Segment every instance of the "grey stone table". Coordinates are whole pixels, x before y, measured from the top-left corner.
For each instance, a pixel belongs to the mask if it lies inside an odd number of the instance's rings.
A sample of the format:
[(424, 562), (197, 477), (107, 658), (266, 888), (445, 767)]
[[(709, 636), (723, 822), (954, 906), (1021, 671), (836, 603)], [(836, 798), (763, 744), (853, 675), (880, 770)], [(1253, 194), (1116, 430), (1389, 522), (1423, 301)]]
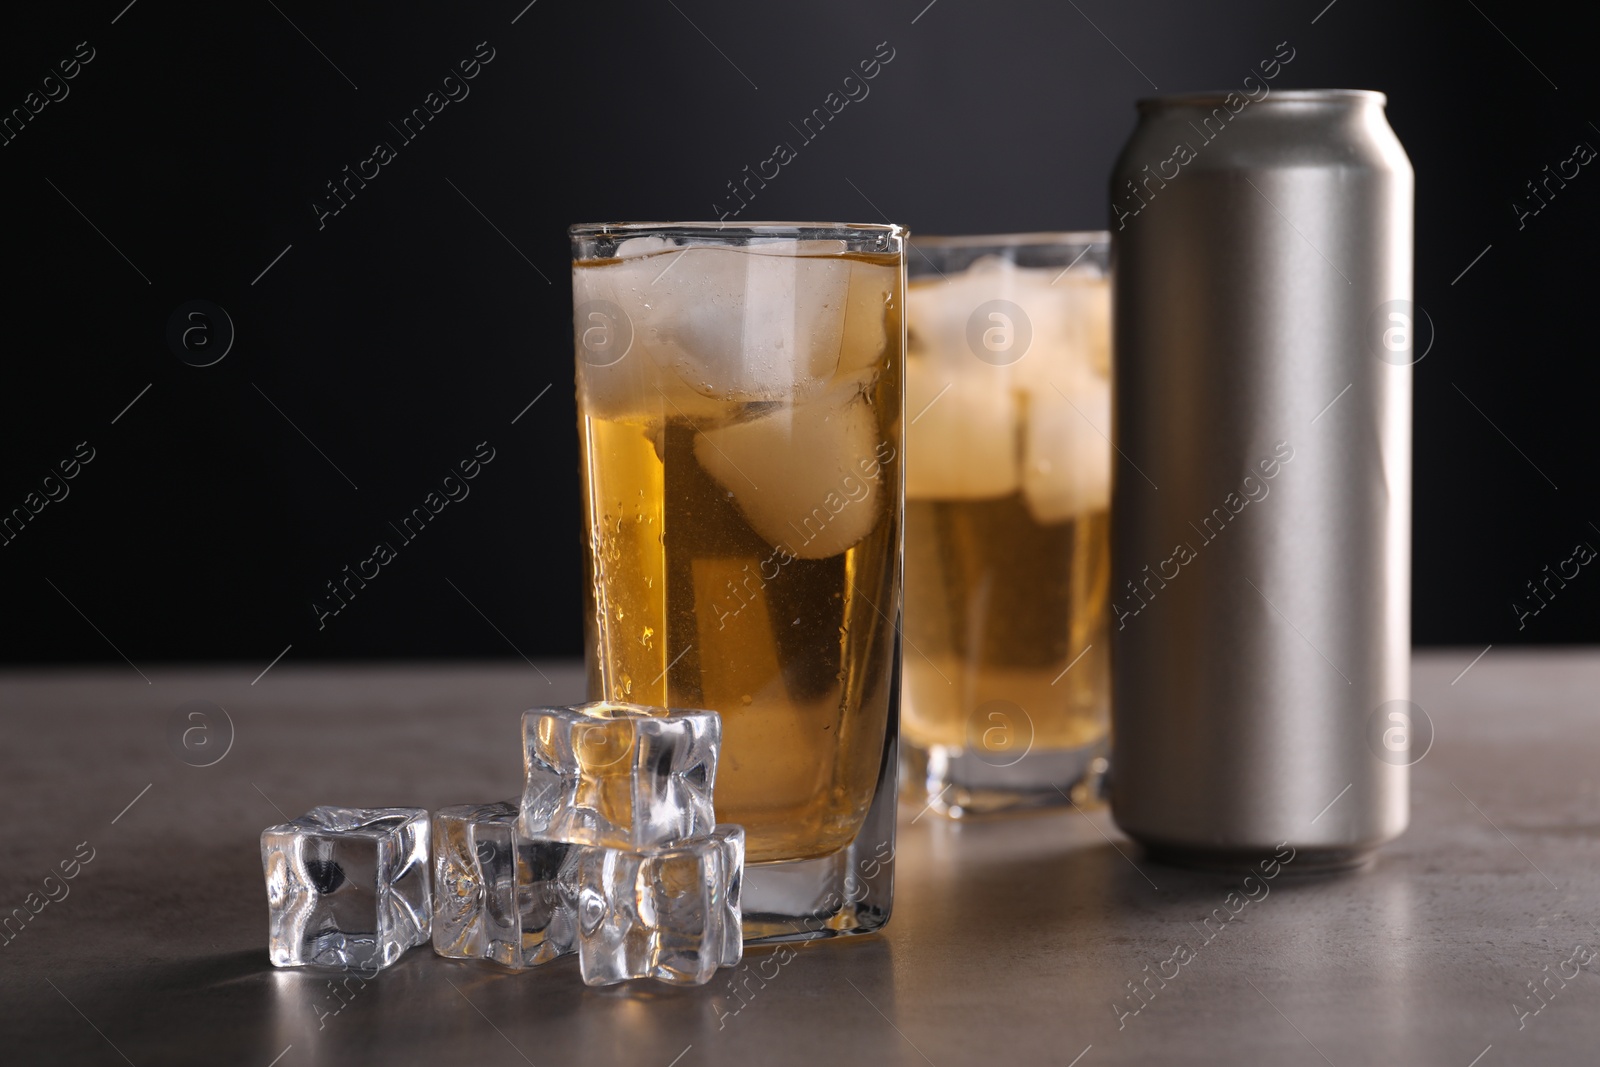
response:
[[(301, 1065), (387, 1063), (502, 1065), (919, 1064), (1390, 1064), (1452, 1067), (1600, 1063), (1600, 960), (1574, 964), (1575, 945), (1600, 948), (1600, 653), (1492, 651), (1453, 682), (1478, 650), (1419, 654), (1413, 694), (1435, 723), (1436, 744), (1415, 769), (1412, 828), (1366, 872), (1319, 879), (1282, 876), (1208, 941), (1204, 920), (1241, 886), (1242, 875), (1191, 873), (1146, 862), (1100, 811), (961, 825), (902, 811), (896, 913), (885, 934), (810, 945), (790, 954), (763, 949), (704, 988), (583, 987), (571, 959), (522, 975), (440, 958), (420, 948), (370, 982), (272, 970), (266, 959), (266, 914), (258, 831), (318, 804), (437, 806), (510, 797), (519, 789), (518, 714), (526, 705), (573, 700), (582, 684), (573, 665), (387, 668), (294, 668), (174, 671), (117, 669), (0, 675), (1, 768), (6, 814), (0, 833), (0, 909), (46, 904), (0, 946), (0, 1063)], [(191, 700), (222, 706), (233, 726), (180, 714), (191, 748), (172, 744), (173, 711)], [(1177, 971), (1145, 1000), (1133, 1000), (1126, 984)], [(177, 758), (210, 740), (215, 764), (195, 768)], [(1194, 954), (1186, 965), (1166, 964), (1180, 942)]]

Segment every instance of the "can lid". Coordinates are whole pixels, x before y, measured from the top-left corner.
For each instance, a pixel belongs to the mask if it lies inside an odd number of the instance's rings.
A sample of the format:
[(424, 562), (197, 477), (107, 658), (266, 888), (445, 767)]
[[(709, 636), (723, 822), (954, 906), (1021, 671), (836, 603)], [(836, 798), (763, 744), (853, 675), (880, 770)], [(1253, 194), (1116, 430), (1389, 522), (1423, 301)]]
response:
[[(1251, 102), (1256, 106), (1272, 103), (1370, 103), (1382, 107), (1386, 106), (1386, 94), (1373, 90), (1345, 89), (1285, 89), (1271, 92)], [(1247, 95), (1238, 90), (1219, 90), (1163, 95), (1140, 98), (1136, 104), (1141, 114), (1172, 107), (1215, 106), (1223, 105), (1229, 96), (1242, 97)]]

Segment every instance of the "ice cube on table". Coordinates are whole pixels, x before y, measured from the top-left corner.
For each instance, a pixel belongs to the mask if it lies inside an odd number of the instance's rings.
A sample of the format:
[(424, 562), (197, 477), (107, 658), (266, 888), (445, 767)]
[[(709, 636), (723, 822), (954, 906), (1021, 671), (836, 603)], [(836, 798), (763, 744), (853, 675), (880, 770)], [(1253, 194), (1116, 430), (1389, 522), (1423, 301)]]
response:
[(522, 834), (517, 827), (520, 804), (509, 801), (483, 805), (457, 805), (441, 809), (433, 815), (434, 887), (433, 947), (436, 953), (450, 958), (489, 959), (511, 969), (523, 969), (547, 962), (576, 949), (576, 845)]
[(802, 559), (823, 559), (845, 551), (871, 533), (882, 515), (885, 489), (894, 494), (891, 463), (898, 458), (894, 446), (879, 437), (877, 414), (871, 402), (872, 371), (841, 382), (824, 395), (804, 403), (776, 406), (764, 414), (725, 426), (705, 429), (695, 438), (694, 454), (701, 467), (732, 495), (742, 515), (761, 539)]
[(417, 808), (353, 808), (322, 806), (290, 822), (267, 828), (260, 836), (269, 907), (269, 956), (278, 967), (314, 966), (374, 972), (396, 961), (406, 949), (429, 940), (432, 911), (428, 870), (430, 838), (428, 812)]
[(647, 850), (584, 848), (578, 865), (579, 961), (585, 984), (605, 985), (633, 979), (651, 978), (671, 984), (698, 985), (708, 982), (718, 967), (738, 965), (742, 957), (741, 890), (745, 839), (742, 826), (723, 823), (707, 836)]
[(672, 709), (603, 701), (565, 707), (537, 708), (525, 712), (522, 718), (525, 782), (518, 828), (526, 835), (576, 843), (623, 848), (648, 847), (709, 832), (715, 824), (712, 801), (721, 732), (721, 719), (715, 711)]
[(967, 365), (952, 365), (918, 356), (907, 359), (906, 378), (907, 432), (906, 499), (951, 500), (1002, 498), (1016, 492), (1020, 484), (1020, 431), (1018, 405), (1009, 368), (990, 366), (970, 358)]
[(1024, 502), (1035, 521), (1044, 524), (1062, 522), (1109, 507), (1111, 470), (1111, 399), (1109, 382), (1082, 370), (1074, 374), (1063, 374), (1028, 395), (1024, 424), (1022, 483)]

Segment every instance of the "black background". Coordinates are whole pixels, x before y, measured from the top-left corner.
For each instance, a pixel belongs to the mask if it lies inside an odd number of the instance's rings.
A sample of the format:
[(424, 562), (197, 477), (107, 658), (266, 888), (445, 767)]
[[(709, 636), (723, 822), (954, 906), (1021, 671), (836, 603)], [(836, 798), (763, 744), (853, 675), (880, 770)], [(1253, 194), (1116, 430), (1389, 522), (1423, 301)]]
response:
[[(1598, 546), (1594, 316), (1600, 163), (1590, 164), (1520, 230), (1511, 203), (1581, 140), (1598, 147), (1593, 15), (1495, 0), (1425, 5), (1349, 0), (1334, 3), (909, 0), (762, 5), (717, 0), (447, 4), (246, 0), (233, 5), (114, 0), (30, 7), (0, 36), (0, 108), (9, 113), (85, 40), (95, 57), (0, 153), (5, 209), (0, 511), (10, 512), (85, 440), (96, 458), (0, 552), (5, 662), (234, 660), (263, 665), (291, 644), (291, 659), (577, 654), (581, 650), (577, 468), (566, 228), (571, 221), (707, 218), (746, 164), (755, 165), (884, 41), (894, 54), (869, 89), (771, 182), (743, 217), (901, 222), (924, 234), (1105, 227), (1106, 177), (1142, 94), (1235, 86), (1285, 40), (1296, 53), (1275, 86), (1380, 88), (1417, 172), (1417, 300), (1434, 322), (1438, 342), (1416, 370), (1415, 643), (1590, 642), (1600, 637), (1600, 574), (1586, 569), (1520, 631), (1510, 602), (1582, 539)], [(464, 500), (451, 505), (322, 630), (310, 604), (345, 565), (353, 566), (483, 440), (496, 451)], [(166, 343), (168, 317), (193, 298), (222, 305), (237, 333), (226, 359), (189, 367)], [(482, 42), (495, 57), (411, 144), (391, 129)], [(313, 204), (380, 140), (397, 145), (397, 158), (321, 228)]]

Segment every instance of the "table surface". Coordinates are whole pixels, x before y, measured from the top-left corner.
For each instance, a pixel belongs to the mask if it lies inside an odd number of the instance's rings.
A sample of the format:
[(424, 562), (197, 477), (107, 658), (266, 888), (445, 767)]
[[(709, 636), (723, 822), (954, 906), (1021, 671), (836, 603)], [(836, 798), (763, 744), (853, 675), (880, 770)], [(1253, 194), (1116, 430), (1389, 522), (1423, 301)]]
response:
[[(586, 989), (571, 958), (522, 974), (412, 951), (372, 981), (350, 980), (336, 994), (328, 977), (270, 967), (258, 831), (319, 804), (438, 806), (514, 796), (519, 790), (518, 715), (525, 706), (577, 699), (583, 682), (575, 665), (277, 668), (252, 684), (253, 670), (91, 670), (0, 674), (0, 777), (6, 792), (0, 908), (44, 905), (0, 950), (0, 1058), (9, 1063), (274, 1065), (397, 1063), (702, 1065), (707, 1064), (1111, 1064), (1595, 1064), (1600, 1036), (1600, 958), (1572, 978), (1574, 945), (1600, 947), (1599, 652), (1491, 652), (1454, 682), (1477, 650), (1418, 653), (1412, 694), (1434, 721), (1435, 746), (1414, 769), (1412, 827), (1365, 872), (1318, 878), (1283, 876), (1207, 944), (1199, 924), (1241, 886), (1242, 875), (1196, 873), (1148, 863), (1100, 811), (960, 824), (902, 809), (894, 917), (883, 934), (747, 953), (747, 965), (695, 990), (644, 983)], [(169, 736), (177, 710), (191, 700), (225, 708), (235, 736), (224, 757), (208, 767), (187, 766)], [(1136, 1016), (1125, 984), (1177, 969)], [(45, 881), (51, 871), (93, 851), (70, 882)], [(1195, 953), (1181, 968), (1166, 963), (1181, 942)], [(228, 728), (213, 713), (212, 733), (219, 753)]]

